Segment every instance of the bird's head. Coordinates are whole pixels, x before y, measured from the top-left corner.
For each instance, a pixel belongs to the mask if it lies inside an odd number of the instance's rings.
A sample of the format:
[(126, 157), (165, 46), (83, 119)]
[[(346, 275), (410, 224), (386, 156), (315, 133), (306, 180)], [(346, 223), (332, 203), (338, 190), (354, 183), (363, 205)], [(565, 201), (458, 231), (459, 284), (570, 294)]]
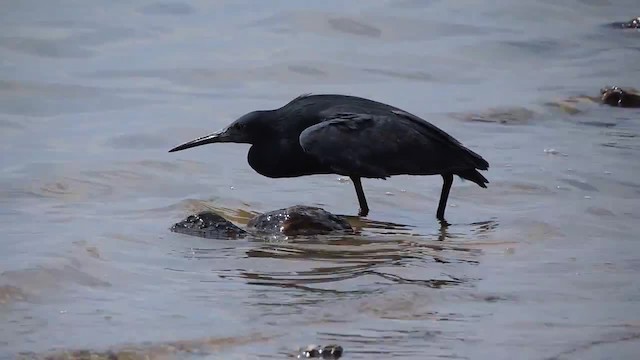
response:
[(208, 135), (193, 140), (180, 145), (168, 151), (171, 152), (179, 151), (194, 147), (212, 143), (240, 143), (253, 144), (257, 142), (260, 138), (264, 136), (264, 128), (263, 124), (266, 119), (268, 111), (253, 111), (239, 118), (223, 129)]

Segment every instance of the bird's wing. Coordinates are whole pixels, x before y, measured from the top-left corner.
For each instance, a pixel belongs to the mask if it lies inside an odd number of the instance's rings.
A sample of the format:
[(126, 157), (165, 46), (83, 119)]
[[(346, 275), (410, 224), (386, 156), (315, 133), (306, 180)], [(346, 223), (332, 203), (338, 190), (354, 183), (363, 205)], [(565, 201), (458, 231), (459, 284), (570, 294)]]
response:
[(467, 148), (456, 139), (447, 133), (430, 123), (414, 115), (402, 110), (393, 110), (392, 113), (410, 122), (414, 125), (418, 127), (414, 128), (432, 141), (441, 145), (440, 149), (448, 149), (447, 154), (450, 160), (456, 158), (458, 165), (466, 164), (466, 166), (482, 170), (487, 170), (489, 166), (488, 162), (478, 154)]
[(401, 121), (392, 116), (377, 115), (345, 112), (332, 114), (328, 119), (304, 130), (299, 137), (300, 144), (304, 151), (316, 158), (338, 174), (375, 178), (385, 178), (399, 172), (408, 173), (415, 173), (423, 171), (424, 162), (416, 159), (423, 157), (432, 147), (434, 143), (405, 122)]

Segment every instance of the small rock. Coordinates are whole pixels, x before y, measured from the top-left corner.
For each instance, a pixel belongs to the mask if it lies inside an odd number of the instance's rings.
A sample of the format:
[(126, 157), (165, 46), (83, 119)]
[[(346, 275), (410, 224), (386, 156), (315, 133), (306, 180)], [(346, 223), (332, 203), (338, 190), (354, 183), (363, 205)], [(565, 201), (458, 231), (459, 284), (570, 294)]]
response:
[(608, 86), (601, 89), (601, 99), (602, 103), (607, 105), (620, 107), (631, 108), (640, 108), (640, 94), (637, 90), (629, 88), (621, 88), (617, 86)]
[(296, 358), (319, 358), (329, 360), (333, 360), (338, 359), (342, 356), (343, 352), (343, 348), (341, 346), (332, 344), (323, 347), (316, 345), (310, 345), (303, 349), (301, 349), (300, 353)]
[(640, 17), (636, 17), (627, 22), (614, 22), (609, 25), (615, 28), (630, 29), (640, 29)]

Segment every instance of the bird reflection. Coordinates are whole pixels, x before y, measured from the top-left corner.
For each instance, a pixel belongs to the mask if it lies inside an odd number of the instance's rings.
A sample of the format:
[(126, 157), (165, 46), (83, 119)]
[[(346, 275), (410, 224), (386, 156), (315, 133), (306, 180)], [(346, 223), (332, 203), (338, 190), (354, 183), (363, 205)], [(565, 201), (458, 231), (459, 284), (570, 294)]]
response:
[[(381, 278), (396, 284), (408, 284), (437, 289), (460, 285), (466, 280), (442, 273), (441, 269), (425, 278), (411, 279), (381, 270), (409, 266), (425, 266), (433, 268), (434, 264), (465, 263), (473, 266), (477, 264), (476, 257), (479, 251), (454, 244), (443, 244), (417, 240), (415, 236), (407, 235), (396, 235), (393, 240), (383, 237), (345, 236), (309, 242), (303, 239), (295, 239), (279, 243), (265, 243), (261, 246), (247, 250), (246, 255), (250, 258), (269, 258), (294, 261), (307, 261), (315, 266), (301, 271), (241, 271), (237, 276), (246, 279), (248, 284), (293, 288), (306, 290), (313, 285), (332, 283), (372, 276)], [(442, 240), (448, 236), (444, 227), (441, 234)]]
[[(415, 227), (414, 226), (384, 221), (373, 220), (357, 216), (338, 215), (348, 221), (355, 231), (359, 233), (366, 229), (375, 231), (375, 232), (383, 234), (397, 234), (404, 231), (405, 232)], [(381, 230), (388, 230), (386, 231), (379, 231)]]
[(447, 230), (449, 226), (449, 224), (444, 221), (447, 224), (441, 224), (441, 226), (439, 229), (438, 237), (438, 241), (443, 241), (450, 237), (450, 235), (448, 231)]

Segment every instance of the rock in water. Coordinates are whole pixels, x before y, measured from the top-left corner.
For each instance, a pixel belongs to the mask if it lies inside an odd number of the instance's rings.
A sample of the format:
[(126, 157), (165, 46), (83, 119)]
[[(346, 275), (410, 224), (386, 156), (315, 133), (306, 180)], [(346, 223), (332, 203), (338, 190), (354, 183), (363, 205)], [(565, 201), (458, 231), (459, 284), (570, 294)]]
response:
[(205, 211), (197, 214), (191, 215), (179, 222), (173, 225), (170, 229), (172, 231), (178, 233), (206, 238), (224, 239), (244, 237), (248, 233), (221, 216), (211, 211)]
[(640, 29), (640, 17), (636, 17), (627, 22), (614, 22), (609, 24), (610, 26), (615, 28), (630, 29)]
[(201, 212), (190, 216), (172, 226), (170, 230), (174, 232), (188, 235), (214, 239), (230, 239), (244, 237), (250, 235), (282, 235), (287, 236), (328, 234), (334, 232), (353, 233), (353, 229), (346, 220), (320, 208), (298, 205), (276, 210), (255, 216), (247, 223), (247, 231), (240, 228), (216, 213), (209, 211)]
[(297, 357), (298, 359), (303, 358), (315, 358), (329, 360), (336, 360), (340, 358), (343, 353), (343, 348), (339, 345), (335, 345), (333, 344), (322, 347), (317, 345), (309, 345), (305, 348), (301, 349)]
[(573, 96), (563, 100), (550, 102), (546, 105), (557, 107), (570, 114), (576, 114), (581, 112), (580, 105), (599, 104), (615, 107), (632, 108), (640, 108), (640, 91), (630, 87), (606, 86), (600, 90), (600, 96)]
[(630, 88), (623, 88), (616, 86), (608, 86), (601, 89), (601, 99), (602, 103), (607, 105), (614, 106), (632, 108), (636, 108), (640, 107), (640, 93), (636, 89)]
[(254, 231), (259, 233), (276, 234), (282, 234), (286, 236), (307, 235), (316, 235), (327, 234), (333, 232), (353, 232), (352, 228), (347, 221), (323, 209), (315, 207), (298, 205), (290, 207), (276, 210), (259, 215), (249, 220), (247, 227), (250, 231)]

